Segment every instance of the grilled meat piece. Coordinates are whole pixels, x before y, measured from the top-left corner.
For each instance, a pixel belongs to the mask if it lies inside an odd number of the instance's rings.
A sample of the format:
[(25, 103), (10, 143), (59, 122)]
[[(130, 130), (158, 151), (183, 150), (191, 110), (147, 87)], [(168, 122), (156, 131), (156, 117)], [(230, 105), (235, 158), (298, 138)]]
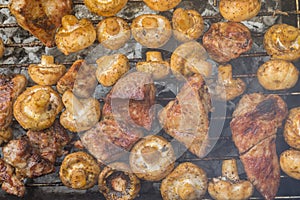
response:
[(265, 199), (273, 199), (277, 192), (279, 186), (280, 176), (280, 170), (277, 156), (275, 143), (277, 128), (281, 126), (283, 121), (288, 113), (286, 103), (277, 95), (271, 95), (265, 96), (262, 94), (255, 93), (249, 94), (243, 96), (233, 114), (233, 118), (230, 124), (233, 140), (239, 151), (241, 160), (243, 164), (248, 177), (253, 184)]
[(146, 130), (150, 130), (151, 128), (154, 115), (154, 110), (150, 108), (154, 105), (155, 101), (155, 87), (152, 79), (150, 75), (146, 73), (140, 72), (135, 72), (129, 74), (118, 81), (111, 91), (107, 96), (105, 100), (105, 104), (103, 108), (103, 116), (113, 116), (117, 121), (121, 121), (125, 123), (129, 126), (136, 126), (145, 128)]
[(122, 125), (117, 121), (109, 117), (107, 117), (101, 121), (93, 128), (87, 131), (81, 136), (81, 140), (83, 144), (94, 157), (100, 162), (104, 163), (108, 163), (116, 160), (121, 157), (125, 153), (130, 150), (133, 145), (143, 136), (143, 133), (137, 129), (128, 127), (124, 124)]
[(65, 153), (64, 148), (70, 141), (70, 138), (66, 131), (59, 122), (57, 119), (54, 124), (50, 128), (40, 131), (35, 131), (29, 130), (26, 134), (31, 144), (34, 148), (38, 149), (40, 153), (43, 158), (48, 160), (52, 163), (55, 163), (56, 159), (56, 158), (61, 156)]
[(16, 168), (16, 173), (18, 177), (25, 177), (32, 178), (47, 174), (53, 172), (55, 169), (53, 164), (49, 160), (45, 159), (39, 154), (38, 150), (32, 147), (27, 137), (21, 137), (20, 139), (12, 140), (5, 146), (4, 146), (2, 151), (3, 151), (4, 160), (9, 164)]
[(16, 176), (14, 168), (8, 164), (2, 159), (0, 159), (0, 184), (2, 184), (2, 190), (3, 190), (8, 193), (20, 197), (24, 196), (25, 192), (25, 187), (23, 182)]
[(159, 114), (159, 120), (163, 127), (166, 132), (173, 137), (184, 144), (191, 152), (199, 157), (205, 156), (206, 152), (206, 148), (208, 144), (208, 136), (209, 122), (208, 115), (211, 110), (211, 102), (209, 93), (205, 84), (204, 80), (201, 75), (194, 75), (187, 80), (189, 81), (185, 84), (177, 95), (176, 99), (168, 103), (166, 107), (161, 110)]
[(12, 137), (12, 132), (10, 128), (8, 127), (11, 125), (13, 114), (13, 104), (18, 95), (25, 89), (27, 83), (27, 79), (22, 75), (14, 75), (10, 76), (0, 75), (0, 145), (4, 142), (8, 142)]
[(63, 16), (71, 13), (72, 9), (72, 0), (12, 0), (9, 6), (10, 11), (15, 17), (19, 25), (23, 28), (28, 31), (36, 37), (45, 45), (48, 47), (51, 47), (55, 45), (54, 37), (57, 29), (61, 26), (61, 20)]

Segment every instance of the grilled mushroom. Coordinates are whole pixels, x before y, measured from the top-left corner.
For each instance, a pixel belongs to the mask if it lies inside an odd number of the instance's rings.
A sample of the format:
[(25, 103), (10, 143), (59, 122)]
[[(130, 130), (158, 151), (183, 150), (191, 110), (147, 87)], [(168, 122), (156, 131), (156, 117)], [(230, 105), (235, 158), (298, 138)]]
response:
[(230, 21), (238, 22), (246, 20), (248, 20), (254, 17), (259, 13), (261, 6), (261, 0), (220, 0), (219, 5), (219, 10), (221, 15), (226, 19)]
[(138, 194), (141, 188), (140, 181), (131, 171), (130, 167), (127, 164), (119, 162), (114, 163), (108, 165), (110, 166), (106, 166), (99, 175), (98, 184), (100, 192), (104, 195), (107, 200), (133, 200)]
[(147, 6), (153, 10), (158, 11), (166, 11), (171, 9), (177, 6), (181, 1), (182, 0), (158, 0), (160, 1), (156, 0), (143, 0), (146, 4)]
[(79, 99), (69, 90), (63, 94), (62, 98), (63, 104), (64, 104), (66, 108), (62, 113), (60, 117), (60, 121), (61, 125), (65, 127), (67, 129), (73, 132), (79, 132), (87, 130), (91, 128), (99, 121), (101, 114), (100, 105), (99, 101), (94, 98), (80, 99)]
[(40, 85), (52, 85), (56, 84), (58, 80), (62, 77), (66, 70), (66, 67), (63, 65), (54, 64), (54, 58), (55, 57), (51, 56), (42, 55), (41, 62), (40, 64), (33, 64), (29, 65), (28, 72), (32, 80), (36, 83)]
[(289, 111), (289, 114), (286, 121), (284, 128), (284, 138), (287, 143), (292, 147), (297, 149), (300, 150), (300, 107), (295, 107)]
[(239, 180), (236, 161), (235, 159), (230, 159), (232, 160), (224, 160), (222, 166), (222, 177), (218, 178), (214, 178), (209, 182), (208, 191), (210, 195), (213, 199), (220, 200), (225, 200), (223, 199), (232, 200), (242, 200), (247, 199), (252, 196), (253, 192), (254, 192), (254, 188), (250, 181), (243, 180)]
[(198, 39), (202, 34), (204, 30), (204, 22), (202, 16), (195, 10), (187, 10), (180, 8), (179, 8), (174, 11), (172, 19), (172, 23), (174, 36), (178, 41), (183, 42), (187, 42), (189, 41)]
[(130, 69), (129, 61), (125, 54), (114, 54), (113, 55), (109, 55), (103, 56), (96, 61), (98, 67), (96, 71), (96, 76), (98, 81), (104, 86), (111, 86), (115, 84), (121, 77), (123, 75)]
[(157, 48), (162, 46), (165, 45), (170, 38), (172, 34), (172, 30), (171, 25), (169, 21), (166, 17), (160, 15), (152, 14), (144, 14), (139, 16), (134, 19), (131, 25), (132, 34), (135, 40), (140, 43), (140, 44), (149, 48)]
[(146, 61), (137, 63), (136, 66), (137, 71), (145, 72), (151, 74), (153, 78), (153, 79), (157, 80), (165, 78), (168, 75), (170, 71), (170, 67), (169, 62), (163, 60), (162, 57), (161, 52), (155, 51), (150, 51), (146, 53)]
[(177, 166), (162, 182), (160, 190), (162, 196), (164, 200), (191, 200), (202, 199), (206, 192), (208, 183), (207, 177), (205, 172), (201, 168), (194, 164), (189, 162), (185, 162)]
[(272, 90), (280, 90), (292, 88), (297, 83), (299, 75), (299, 72), (297, 68), (291, 62), (283, 60), (269, 60), (260, 66), (257, 71), (257, 77), (259, 82), (265, 89)]
[(291, 150), (287, 150), (280, 154), (280, 165), (282, 170), (289, 176), (295, 179), (300, 180), (300, 152), (299, 150), (289, 149)]
[(275, 24), (267, 30), (264, 36), (264, 47), (269, 55), (273, 58), (286, 60), (290, 61), (294, 61), (299, 59), (300, 57), (300, 30), (297, 28), (293, 26), (285, 24)]
[(130, 27), (127, 22), (123, 19), (118, 17), (110, 17), (104, 19), (97, 24), (97, 29), (96, 27), (98, 41), (106, 48), (113, 50), (116, 50), (120, 48), (125, 45), (125, 44), (130, 38), (131, 34)]
[(0, 38), (0, 60), (2, 58), (4, 54), (5, 48), (2, 38)]
[(74, 16), (72, 15), (65, 15), (62, 19), (62, 27), (58, 29), (58, 30), (55, 36), (55, 41), (58, 48), (61, 51), (66, 55), (71, 54), (69, 53), (77, 52), (84, 49), (93, 44), (96, 39), (96, 31), (92, 23), (87, 19), (86, 18), (79, 20)]
[(171, 144), (167, 140), (160, 136), (152, 135), (143, 138), (137, 143), (134, 146), (131, 151), (129, 159), (130, 161), (130, 166), (132, 170), (139, 178), (150, 181), (157, 181), (161, 180), (166, 176), (173, 170), (174, 166), (175, 157), (173, 149)]
[(113, 16), (119, 12), (127, 3), (127, 0), (88, 0), (84, 0), (84, 3), (90, 11), (97, 14), (98, 15), (107, 17), (112, 16)]
[(62, 111), (63, 107), (62, 103), (61, 98), (58, 93), (48, 86), (36, 85), (26, 89), (21, 95), (17, 97), (13, 107), (13, 113), (15, 118), (24, 129), (37, 130), (42, 130), (50, 127), (54, 122), (57, 115)]
[(68, 187), (75, 189), (80, 189), (82, 190), (87, 189), (93, 187), (96, 183), (100, 172), (100, 168), (94, 158), (90, 155), (84, 152), (79, 151), (81, 152), (77, 152), (69, 154), (65, 157), (61, 165), (59, 173), (60, 178), (63, 184)]
[(89, 65), (83, 60), (76, 60), (64, 76), (58, 81), (57, 85), (57, 89), (60, 94), (62, 94), (68, 90), (72, 90), (73, 93), (78, 97), (83, 98), (87, 98), (91, 97), (94, 92), (97, 85), (97, 81), (95, 73), (96, 69), (94, 66)]
[(204, 47), (199, 43), (195, 41), (191, 41), (180, 45), (180, 46), (176, 48), (171, 57), (171, 59), (170, 63), (173, 74), (179, 78), (182, 75), (186, 77), (192, 76), (194, 74), (200, 74), (206, 77), (210, 76), (212, 72), (212, 65), (208, 62), (205, 60), (209, 57)]
[(245, 82), (241, 79), (239, 78), (233, 79), (232, 74), (232, 66), (229, 64), (225, 65), (220, 65), (218, 69), (218, 80), (217, 85), (215, 89), (218, 100), (219, 99), (228, 101), (231, 100), (244, 93), (246, 86)]

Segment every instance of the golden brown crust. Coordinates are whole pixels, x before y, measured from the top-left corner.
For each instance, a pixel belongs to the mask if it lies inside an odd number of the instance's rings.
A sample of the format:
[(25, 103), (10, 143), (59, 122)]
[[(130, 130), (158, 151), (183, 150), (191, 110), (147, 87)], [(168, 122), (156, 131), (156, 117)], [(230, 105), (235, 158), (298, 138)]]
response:
[(213, 23), (207, 32), (203, 36), (203, 45), (207, 50), (210, 57), (214, 60), (220, 63), (224, 63), (229, 61), (238, 57), (243, 53), (251, 49), (252, 45), (252, 40), (250, 30), (246, 26), (241, 23), (233, 22), (219, 22), (217, 23)]
[(5, 48), (2, 38), (0, 38), (0, 60), (2, 58), (4, 54)]
[(61, 51), (66, 55), (71, 54), (69, 53), (77, 52), (86, 48), (93, 44), (96, 39), (96, 31), (91, 21), (85, 18), (78, 20), (75, 16), (71, 15), (65, 15), (62, 19), (62, 25), (58, 30), (55, 36), (55, 42), (57, 46), (57, 48)]
[(29, 75), (34, 82), (40, 85), (55, 85), (59, 79), (63, 76), (67, 68), (63, 65), (56, 64), (55, 65), (53, 56), (50, 56), (42, 55), (41, 62), (40, 64), (33, 64), (29, 65), (28, 70)]
[(82, 190), (87, 189), (93, 187), (96, 183), (100, 172), (100, 168), (94, 158), (90, 155), (84, 152), (79, 151), (81, 152), (77, 152), (69, 154), (65, 157), (61, 165), (59, 173), (60, 178), (63, 184), (68, 187), (75, 189), (80, 189)]
[(126, 163), (116, 162), (108, 165), (110, 166), (106, 166), (102, 171), (99, 176), (98, 182), (98, 186), (100, 191), (105, 197), (108, 200), (133, 200), (138, 194), (140, 190), (141, 186), (139, 179), (133, 174), (130, 168)]
[(139, 178), (150, 181), (157, 181), (161, 180), (165, 177), (172, 171), (174, 167), (175, 155), (171, 144), (167, 140), (160, 136), (154, 135), (150, 135), (143, 138), (133, 146), (129, 158), (130, 166), (132, 170)]
[(62, 103), (61, 98), (58, 93), (48, 86), (42, 86), (36, 85), (26, 89), (16, 100), (14, 104), (13, 110), (14, 116), (19, 123), (24, 129), (37, 130), (42, 130), (50, 127), (54, 122), (57, 115), (62, 111), (63, 107)]
[(93, 66), (89, 65), (83, 60), (76, 60), (70, 68), (64, 75), (65, 76), (61, 77), (57, 84), (57, 89), (60, 94), (62, 94), (68, 90), (70, 90), (77, 96), (81, 98), (88, 98), (92, 96), (97, 85), (97, 81), (95, 73), (97, 69)]
[(287, 150), (281, 153), (280, 158), (280, 165), (282, 170), (289, 176), (295, 179), (300, 180), (300, 152), (299, 150), (289, 149), (291, 150)]
[(261, 0), (220, 0), (219, 5), (219, 10), (221, 15), (226, 19), (230, 21), (238, 22), (250, 19), (254, 17), (259, 13), (261, 6)]
[(72, 13), (72, 0), (12, 0), (9, 6), (10, 11), (16, 18), (19, 25), (23, 28), (28, 31), (39, 39), (42, 43), (48, 47), (53, 47), (55, 44), (54, 37), (58, 28), (61, 26), (61, 20), (63, 16)]
[(189, 41), (191, 42), (184, 43), (177, 47), (173, 53), (172, 54), (170, 62), (171, 69), (173, 73), (177, 78), (182, 79), (182, 75), (186, 77), (192, 76), (194, 74), (200, 74), (206, 77), (210, 76), (212, 72), (212, 65), (208, 62), (205, 60), (209, 57), (204, 47), (199, 43), (195, 41)]
[(275, 24), (267, 30), (264, 36), (264, 47), (269, 55), (273, 58), (286, 60), (290, 61), (294, 61), (299, 59), (300, 57), (300, 30), (297, 28), (290, 25), (284, 24)]
[(140, 44), (149, 48), (157, 48), (162, 46), (166, 44), (170, 38), (172, 34), (172, 29), (171, 25), (169, 21), (166, 17), (160, 15), (152, 14), (142, 14), (134, 19), (131, 25), (132, 34), (135, 40), (140, 43)]
[(204, 22), (202, 16), (195, 10), (187, 10), (180, 8), (179, 8), (174, 11), (172, 19), (172, 24), (174, 36), (178, 41), (183, 42), (187, 42), (189, 41), (198, 39), (202, 34), (204, 30)]
[(177, 6), (181, 1), (182, 0), (158, 0), (160, 1), (154, 0), (143, 0), (146, 4), (147, 6), (153, 10), (158, 11), (166, 11), (171, 9)]
[(103, 56), (96, 61), (96, 62), (98, 66), (96, 72), (96, 76), (99, 83), (106, 87), (114, 85), (130, 68), (130, 66), (128, 58), (123, 54), (113, 54), (111, 55), (107, 55)]
[(113, 16), (116, 14), (127, 4), (127, 0), (109, 0), (111, 1), (103, 0), (84, 0), (84, 3), (90, 11), (97, 14), (98, 15), (108, 17)]
[(162, 182), (160, 190), (163, 199), (165, 200), (186, 199), (184, 200), (201, 199), (205, 194), (207, 189), (208, 183), (207, 185), (208, 180), (205, 171), (196, 165), (190, 162), (182, 163), (175, 168)]
[(90, 97), (91, 98), (81, 99), (78, 98), (69, 90), (63, 94), (62, 99), (64, 105), (66, 109), (63, 111), (60, 117), (60, 122), (63, 127), (73, 132), (79, 132), (87, 130), (91, 128), (99, 121), (101, 114), (100, 104), (98, 100), (94, 98)]
[(104, 47), (112, 50), (116, 50), (120, 48), (125, 45), (125, 44), (130, 38), (131, 34), (130, 27), (127, 22), (123, 19), (119, 17), (110, 17), (104, 19), (98, 23), (96, 28), (97, 34), (97, 38), (100, 44), (104, 46)]
[(265, 89), (272, 90), (279, 90), (288, 89), (292, 88), (296, 84), (298, 80), (299, 72), (297, 68), (291, 62), (283, 60), (269, 60), (259, 67), (257, 71), (257, 77), (259, 82)]
[(289, 111), (289, 114), (286, 121), (284, 128), (284, 138), (287, 143), (292, 147), (297, 149), (300, 150), (300, 137), (299, 133), (300, 127), (300, 107), (295, 107)]

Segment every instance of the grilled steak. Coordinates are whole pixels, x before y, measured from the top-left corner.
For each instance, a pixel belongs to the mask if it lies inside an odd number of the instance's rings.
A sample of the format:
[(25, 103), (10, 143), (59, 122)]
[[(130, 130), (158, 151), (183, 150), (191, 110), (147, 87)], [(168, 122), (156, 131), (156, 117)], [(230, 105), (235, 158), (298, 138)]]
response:
[(280, 170), (277, 156), (275, 143), (277, 128), (281, 126), (283, 121), (288, 113), (287, 107), (284, 101), (277, 95), (272, 95), (264, 96), (263, 94), (256, 93), (252, 94), (248, 94), (243, 96), (233, 114), (233, 118), (230, 124), (233, 140), (239, 151), (241, 160), (243, 164), (248, 177), (265, 199), (273, 199), (277, 192), (279, 186), (280, 176)]
[(211, 103), (209, 94), (206, 86), (204, 80), (201, 75), (194, 75), (187, 80), (189, 81), (185, 84), (177, 95), (175, 100), (169, 102), (166, 107), (161, 110), (159, 114), (159, 120), (165, 131), (170, 135), (176, 139), (184, 144), (191, 152), (199, 157), (205, 156), (206, 151), (205, 151), (208, 144), (208, 136), (209, 122), (208, 115), (211, 110)]

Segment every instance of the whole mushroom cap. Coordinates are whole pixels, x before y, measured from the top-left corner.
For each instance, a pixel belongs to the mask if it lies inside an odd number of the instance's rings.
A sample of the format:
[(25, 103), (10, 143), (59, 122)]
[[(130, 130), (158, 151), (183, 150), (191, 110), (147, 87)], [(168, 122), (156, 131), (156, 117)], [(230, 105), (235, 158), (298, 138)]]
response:
[(292, 147), (298, 150), (300, 150), (300, 111), (300, 107), (295, 107), (290, 110), (284, 127), (284, 133), (283, 133), (285, 141)]
[(76, 152), (74, 153), (68, 154), (64, 159), (61, 165), (59, 173), (59, 176), (63, 184), (68, 187), (75, 189), (83, 189), (81, 190), (87, 189), (92, 187), (96, 184), (98, 176), (100, 172), (100, 167), (99, 167), (97, 162), (96, 161), (92, 156), (87, 153), (83, 152)]
[(125, 44), (130, 38), (131, 34), (130, 27), (127, 22), (123, 19), (118, 17), (110, 17), (104, 19), (97, 24), (97, 28), (96, 29), (97, 33), (97, 37), (100, 44), (109, 49), (114, 50), (118, 49), (125, 45)]
[(164, 200), (176, 200), (174, 199), (192, 200), (201, 199), (205, 195), (208, 185), (208, 180), (205, 171), (196, 165), (190, 162), (182, 163), (175, 168), (162, 182), (160, 191), (162, 196)]
[(84, 3), (90, 11), (97, 14), (97, 15), (104, 16), (106, 17), (113, 16), (119, 12), (127, 3), (128, 0), (84, 0)]
[(96, 39), (96, 31), (91, 21), (85, 18), (78, 20), (75, 16), (71, 15), (65, 15), (62, 19), (62, 25), (58, 30), (55, 36), (55, 42), (57, 46), (57, 48), (61, 51), (66, 55), (69, 55), (70, 53), (77, 52), (86, 48), (93, 44)]
[(143, 138), (138, 142), (134, 145), (131, 151), (129, 159), (131, 169), (139, 178), (150, 181), (158, 181), (162, 179), (166, 176), (172, 171), (174, 167), (175, 155), (171, 144), (167, 140), (160, 136), (155, 135), (151, 135)]
[(290, 149), (281, 153), (280, 158), (280, 166), (283, 171), (289, 176), (295, 179), (300, 180), (300, 150)]
[(63, 106), (60, 95), (49, 86), (42, 86), (36, 85), (26, 89), (22, 94), (18, 96), (14, 104), (13, 109), (14, 117), (24, 129), (37, 130), (42, 130), (48, 128), (53, 124), (55, 120), (57, 115), (63, 110)]
[(147, 6), (153, 10), (158, 11), (166, 11), (171, 9), (177, 6), (181, 1), (182, 0), (158, 0), (160, 1), (156, 0), (143, 0), (146, 4)]
[(142, 14), (134, 19), (131, 25), (131, 28), (132, 34), (135, 40), (144, 46), (148, 47), (149, 48), (157, 48), (162, 46), (166, 44), (170, 38), (172, 34), (172, 28), (170, 23), (168, 19), (165, 17), (161, 15), (151, 14)]
[(99, 176), (98, 182), (98, 186), (100, 191), (105, 197), (108, 200), (114, 200), (118, 199), (127, 200), (133, 200), (138, 194), (140, 190), (141, 186), (140, 181), (132, 172), (130, 168), (126, 163), (116, 162), (108, 165), (110, 166), (106, 166), (102, 171)]

